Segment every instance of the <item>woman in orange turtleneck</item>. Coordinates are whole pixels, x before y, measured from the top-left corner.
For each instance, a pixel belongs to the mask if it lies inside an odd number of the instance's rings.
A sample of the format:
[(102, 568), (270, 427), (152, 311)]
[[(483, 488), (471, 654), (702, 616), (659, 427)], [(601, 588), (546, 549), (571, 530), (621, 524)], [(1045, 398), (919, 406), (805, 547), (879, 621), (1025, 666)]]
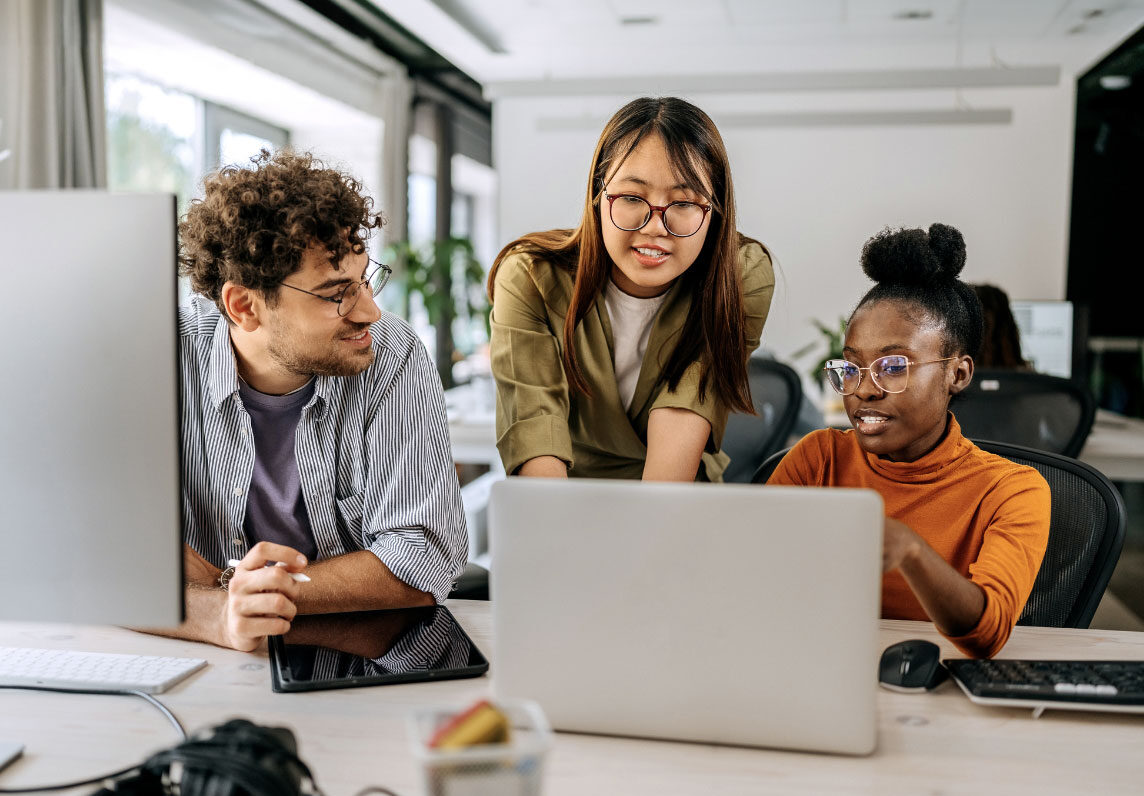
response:
[(862, 299), (848, 322), (843, 360), (830, 360), (826, 368), (828, 380), (842, 396), (853, 431), (823, 430), (808, 435), (786, 455), (767, 483), (777, 485), (866, 487), (879, 491), (885, 503), (882, 609), (884, 618), (929, 620), (966, 655), (991, 658), (1004, 646), (1031, 590), (1047, 544), (1050, 516), (1049, 486), (1036, 471), (983, 451), (963, 436), (949, 408), (950, 399), (971, 383), (974, 354), (982, 343), (982, 309), (973, 291), (957, 278), (965, 262), (964, 240), (956, 229), (935, 223), (929, 230), (886, 231), (867, 242), (862, 254), (862, 270), (878, 283)]

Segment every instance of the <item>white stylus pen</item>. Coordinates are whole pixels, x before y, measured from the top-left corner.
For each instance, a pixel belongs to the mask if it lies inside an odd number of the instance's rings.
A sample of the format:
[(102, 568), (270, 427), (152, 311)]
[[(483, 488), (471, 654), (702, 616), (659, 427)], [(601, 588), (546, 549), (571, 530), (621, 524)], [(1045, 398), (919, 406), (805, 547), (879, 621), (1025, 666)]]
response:
[[(310, 577), (303, 573), (288, 573), (295, 582), (303, 583), (312, 581)], [(235, 559), (231, 559), (227, 562), (229, 567), (235, 567), (239, 566), (241, 562)], [(274, 566), (284, 567), (287, 565), (283, 562), (275, 562)], [(267, 566), (271, 566), (269, 563)]]

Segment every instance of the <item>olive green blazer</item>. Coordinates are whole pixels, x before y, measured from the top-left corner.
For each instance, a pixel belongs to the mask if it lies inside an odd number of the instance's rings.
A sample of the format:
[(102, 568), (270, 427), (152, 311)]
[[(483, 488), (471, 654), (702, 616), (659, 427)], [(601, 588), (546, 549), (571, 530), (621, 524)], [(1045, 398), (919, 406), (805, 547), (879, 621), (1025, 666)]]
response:
[[(562, 364), (564, 322), (574, 285), (574, 273), (522, 252), (513, 252), (502, 261), (495, 277), (491, 321), (491, 363), (497, 389), (496, 426), (498, 448), (507, 473), (512, 473), (529, 459), (547, 454), (567, 463), (570, 476), (641, 479), (647, 453), (646, 440), (650, 411), (662, 407), (684, 408), (708, 419), (712, 429), (698, 477), (719, 481), (730, 458), (719, 450), (728, 412), (709, 387), (703, 401), (698, 394), (702, 363), (694, 362), (685, 372), (675, 391), (669, 391), (663, 373), (688, 313), (691, 298), (676, 282), (656, 315), (630, 409), (625, 410), (619, 396), (614, 367), (614, 340), (602, 293), (574, 334), (579, 360), (593, 395), (571, 395)], [(775, 283), (771, 259), (763, 247), (752, 241), (739, 249), (749, 351), (756, 349), (769, 311)]]

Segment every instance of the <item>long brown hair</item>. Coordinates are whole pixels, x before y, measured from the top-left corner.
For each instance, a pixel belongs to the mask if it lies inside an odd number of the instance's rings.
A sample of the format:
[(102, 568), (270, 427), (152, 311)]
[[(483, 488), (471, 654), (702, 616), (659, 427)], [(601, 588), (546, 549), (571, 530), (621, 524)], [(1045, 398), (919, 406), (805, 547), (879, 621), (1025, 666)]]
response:
[(606, 181), (646, 136), (658, 135), (664, 143), (673, 168), (682, 183), (694, 186), (711, 185), (711, 220), (702, 250), (693, 264), (679, 278), (693, 298), (678, 341), (664, 371), (669, 389), (675, 390), (688, 366), (701, 358), (705, 361), (698, 392), (702, 401), (710, 385), (728, 409), (753, 413), (747, 374), (747, 341), (738, 252), (741, 245), (749, 240), (736, 232), (734, 190), (725, 146), (714, 123), (702, 110), (680, 98), (636, 98), (612, 116), (601, 134), (593, 156), (582, 219), (577, 228), (530, 233), (510, 243), (498, 255), (489, 274), (488, 291), (492, 302), (496, 272), (504, 258), (515, 251), (537, 255), (575, 274), (574, 288), (563, 330), (563, 367), (572, 389), (590, 397), (591, 392), (576, 355), (574, 333), (606, 285), (612, 265), (603, 243), (598, 208)]

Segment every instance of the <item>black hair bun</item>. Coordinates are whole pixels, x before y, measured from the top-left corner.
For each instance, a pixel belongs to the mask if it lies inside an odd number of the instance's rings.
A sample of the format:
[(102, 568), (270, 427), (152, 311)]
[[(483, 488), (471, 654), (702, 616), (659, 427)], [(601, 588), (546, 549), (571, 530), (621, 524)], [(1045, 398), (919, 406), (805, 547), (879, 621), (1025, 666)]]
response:
[(861, 265), (866, 275), (876, 282), (921, 285), (956, 279), (964, 267), (966, 257), (965, 240), (957, 228), (935, 222), (927, 231), (920, 229), (904, 229), (893, 231), (888, 228), (866, 242), (862, 250)]

